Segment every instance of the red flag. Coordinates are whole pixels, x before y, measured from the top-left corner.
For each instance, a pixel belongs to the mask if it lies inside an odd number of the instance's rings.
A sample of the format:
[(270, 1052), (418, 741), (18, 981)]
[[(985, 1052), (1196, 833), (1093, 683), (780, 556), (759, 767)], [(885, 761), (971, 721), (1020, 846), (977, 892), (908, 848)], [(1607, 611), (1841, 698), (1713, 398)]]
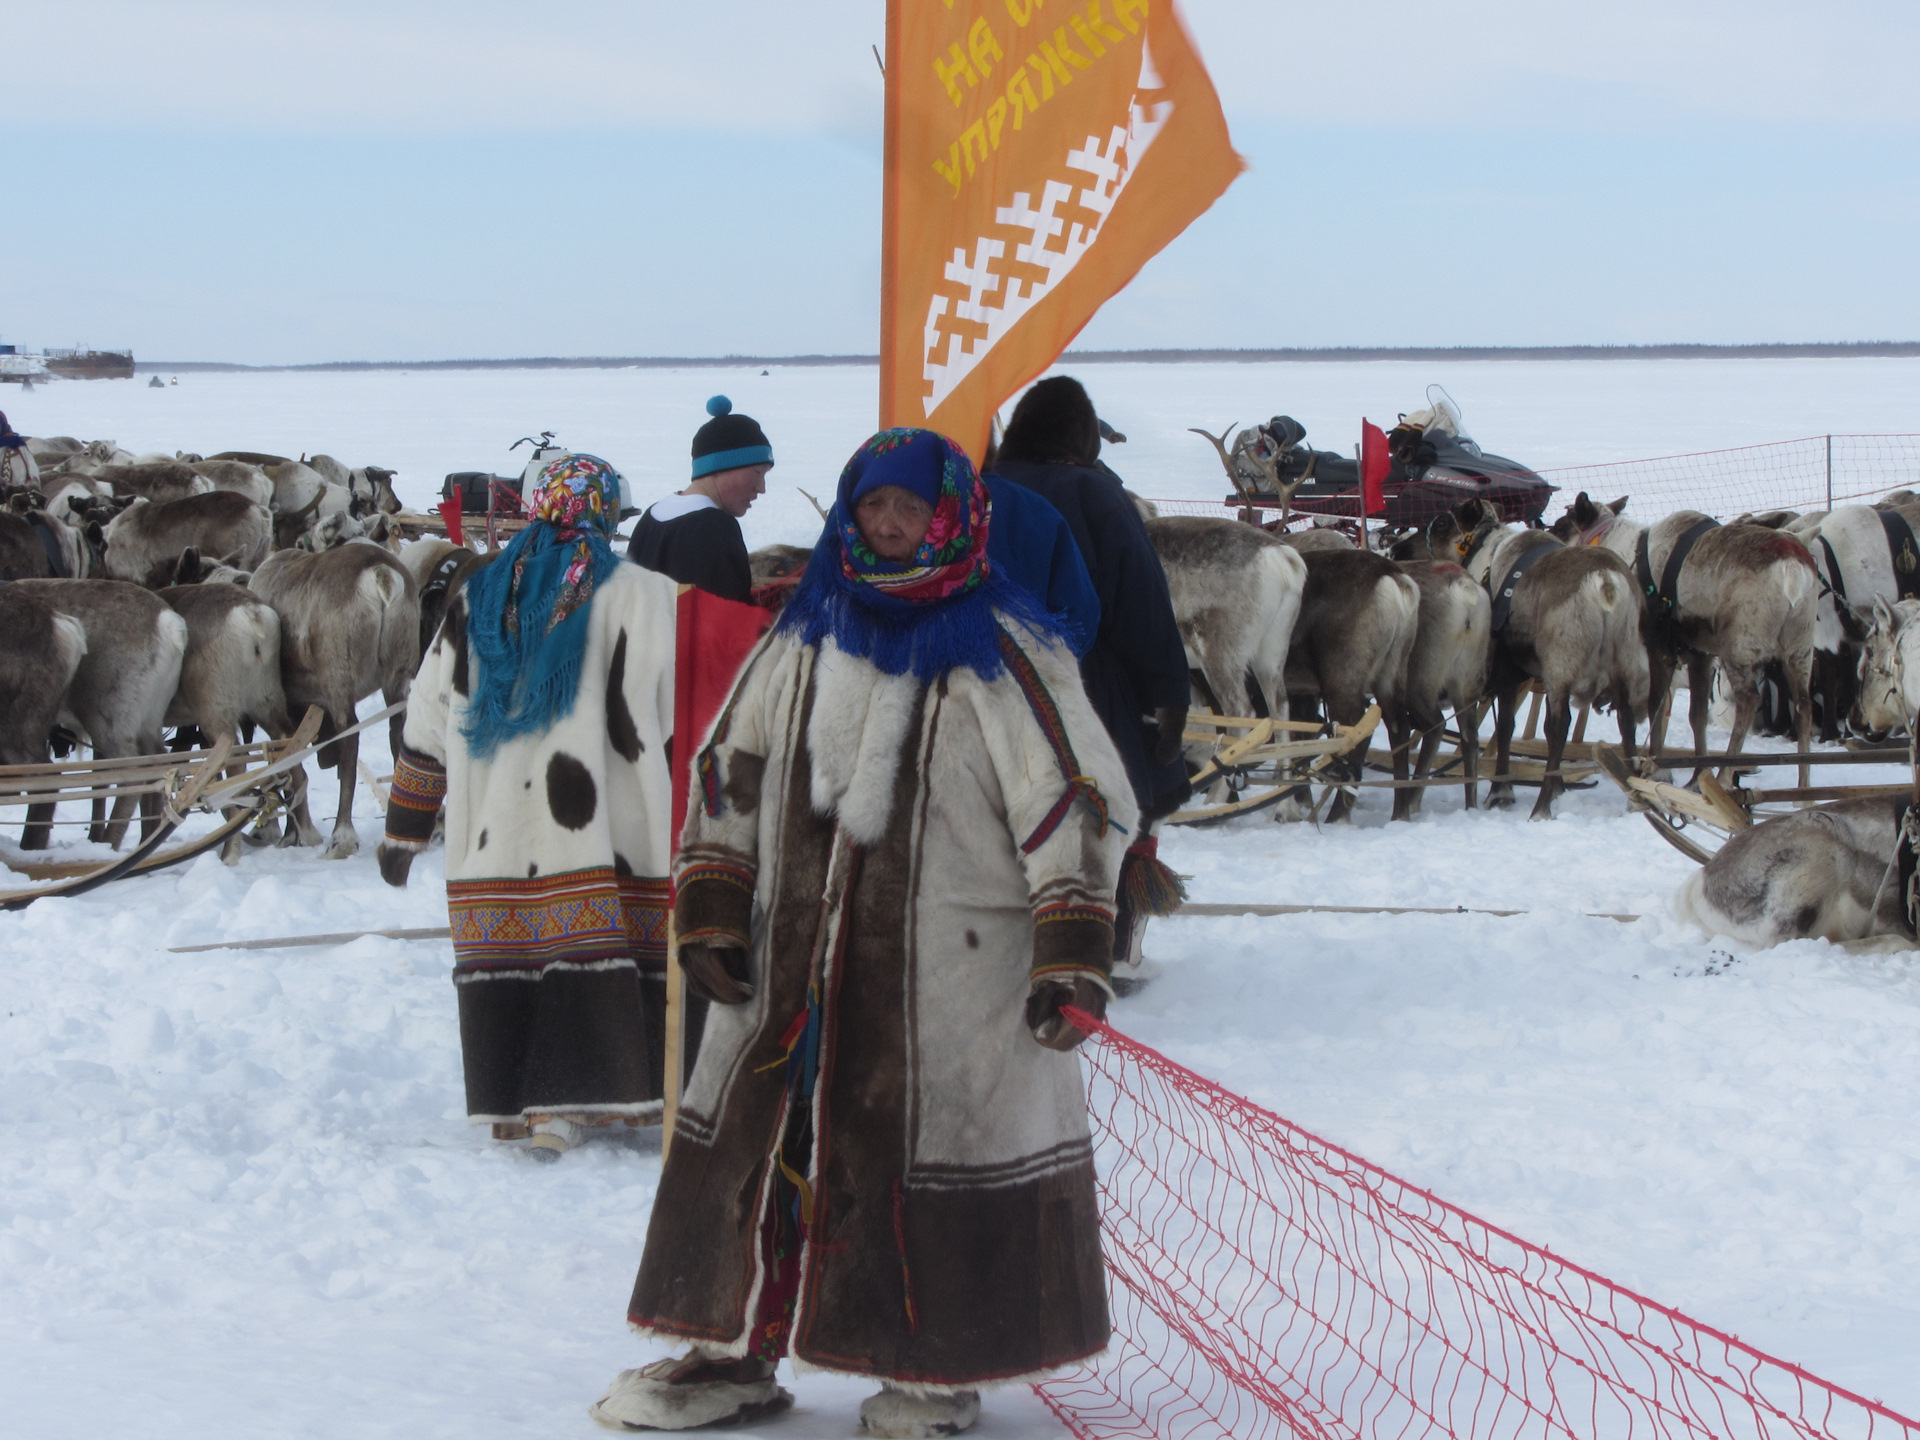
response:
[(462, 513), (463, 503), (461, 497), (455, 496), (442, 501), (438, 509), (446, 524), (448, 538), (454, 546), (464, 546), (462, 523)]
[(698, 750), (730, 694), (746, 656), (775, 617), (772, 611), (759, 606), (730, 601), (691, 587), (682, 587), (678, 596), (672, 784), (672, 845), (676, 850), (686, 814), (692, 770)]
[(1385, 512), (1384, 481), (1390, 470), (1391, 462), (1385, 432), (1363, 417), (1360, 472), (1364, 514), (1370, 518)]

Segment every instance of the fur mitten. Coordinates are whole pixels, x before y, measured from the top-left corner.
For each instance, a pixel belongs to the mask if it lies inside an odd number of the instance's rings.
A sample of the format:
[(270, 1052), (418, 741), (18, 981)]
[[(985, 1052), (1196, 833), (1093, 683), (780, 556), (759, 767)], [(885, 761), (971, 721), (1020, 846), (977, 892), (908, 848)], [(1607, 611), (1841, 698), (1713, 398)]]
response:
[(1084, 976), (1044, 978), (1035, 982), (1026, 1003), (1025, 1020), (1037, 1041), (1049, 1049), (1064, 1051), (1073, 1049), (1086, 1038), (1084, 1033), (1069, 1023), (1061, 1013), (1062, 1006), (1072, 1005), (1099, 1019), (1104, 1019), (1109, 993), (1097, 980)]
[(748, 958), (745, 950), (737, 947), (705, 943), (684, 943), (678, 947), (678, 958), (687, 984), (693, 993), (714, 1003), (727, 1005), (744, 1004), (753, 998), (755, 991), (748, 974)]
[(426, 847), (385, 841), (378, 848), (378, 860), (381, 876), (386, 883), (396, 888), (405, 888), (408, 882), (410, 867), (416, 854)]

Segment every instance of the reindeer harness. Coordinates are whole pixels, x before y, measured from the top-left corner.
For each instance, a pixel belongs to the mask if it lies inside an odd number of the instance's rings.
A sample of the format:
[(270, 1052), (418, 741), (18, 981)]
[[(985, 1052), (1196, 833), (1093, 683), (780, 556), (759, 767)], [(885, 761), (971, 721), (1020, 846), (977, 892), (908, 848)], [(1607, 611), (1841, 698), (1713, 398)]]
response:
[(51, 531), (50, 526), (59, 522), (50, 520), (40, 511), (29, 511), (22, 517), (34, 530), (48, 559), (52, 578), (70, 578), (63, 551)]
[(1592, 546), (1601, 544), (1619, 518), (1617, 512), (1606, 511), (1594, 524), (1581, 532), (1576, 543), (1581, 546)]
[(1638, 537), (1635, 553), (1635, 570), (1638, 581), (1647, 598), (1654, 634), (1663, 649), (1670, 654), (1678, 650), (1677, 636), (1678, 622), (1677, 582), (1686, 558), (1698, 540), (1710, 530), (1719, 527), (1720, 521), (1704, 518), (1694, 524), (1677, 539), (1668, 557), (1658, 587), (1654, 582), (1649, 556), (1650, 528), (1643, 529)]
[(1904, 600), (1920, 596), (1920, 550), (1909, 522), (1896, 510), (1885, 509), (1876, 511), (1886, 536), (1899, 599)]
[(419, 597), (423, 605), (431, 598), (436, 598), (447, 591), (455, 573), (472, 554), (456, 548), (439, 561), (419, 589)]
[(1498, 590), (1493, 590), (1491, 570), (1488, 577), (1487, 587), (1492, 598), (1492, 606), (1490, 630), (1493, 635), (1503, 634), (1510, 620), (1513, 599), (1518, 583), (1535, 562), (1547, 553), (1565, 548), (1559, 544), (1541, 543), (1532, 546), (1517, 557), (1507, 572)]

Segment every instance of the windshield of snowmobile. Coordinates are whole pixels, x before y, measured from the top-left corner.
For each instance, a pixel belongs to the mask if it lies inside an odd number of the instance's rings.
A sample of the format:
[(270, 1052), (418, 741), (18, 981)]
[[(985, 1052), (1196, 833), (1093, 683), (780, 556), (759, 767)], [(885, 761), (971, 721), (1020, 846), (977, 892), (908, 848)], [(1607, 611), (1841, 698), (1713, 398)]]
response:
[(1428, 386), (1426, 392), (1428, 405), (1425, 409), (1403, 416), (1403, 423), (1419, 427), (1429, 441), (1437, 443), (1452, 441), (1471, 456), (1480, 456), (1481, 448), (1464, 430), (1460, 408), (1444, 388), (1436, 383)]

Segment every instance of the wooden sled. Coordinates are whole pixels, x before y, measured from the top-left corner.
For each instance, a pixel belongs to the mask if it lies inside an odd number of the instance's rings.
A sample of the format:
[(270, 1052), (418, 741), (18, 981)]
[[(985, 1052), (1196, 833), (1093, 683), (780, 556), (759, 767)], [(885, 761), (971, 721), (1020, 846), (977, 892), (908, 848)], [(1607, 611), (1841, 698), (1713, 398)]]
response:
[[(216, 849), (248, 824), (275, 814), (288, 800), (284, 780), (316, 754), (323, 743), (383, 723), (405, 707), (402, 701), (320, 743), (323, 712), (312, 706), (297, 729), (285, 739), (241, 745), (225, 736), (208, 749), (169, 754), (0, 768), (0, 808), (150, 797), (157, 802), (158, 820), (146, 817), (142, 839), (131, 851), (102, 860), (33, 862), (10, 859), (6, 867), (29, 879), (51, 882), (34, 888), (0, 891), (0, 909), (18, 910), (42, 898), (79, 895), (126, 876), (152, 873)], [(168, 848), (166, 844), (190, 813), (222, 814), (221, 821), (209, 831)]]
[[(1630, 806), (1644, 815), (1656, 833), (1697, 863), (1706, 864), (1729, 838), (1770, 815), (1788, 813), (1790, 807), (1844, 799), (1910, 796), (1913, 784), (1766, 787), (1745, 783), (1748, 777), (1768, 767), (1901, 763), (1910, 757), (1905, 745), (1843, 751), (1733, 754), (1664, 754), (1651, 759), (1659, 768), (1697, 767), (1698, 791), (1635, 773), (1617, 747), (1601, 744), (1592, 749), (1597, 766), (1626, 793)], [(1711, 850), (1692, 837), (1696, 834), (1713, 841)], [(1783, 807), (1770, 812), (1758, 808), (1769, 804)], [(1711, 766), (1722, 766), (1717, 776)]]
[[(1214, 756), (1191, 778), (1197, 792), (1225, 775), (1236, 796), (1223, 804), (1196, 806), (1173, 814), (1167, 823), (1183, 825), (1209, 824), (1270, 808), (1295, 789), (1311, 785), (1329, 765), (1371, 737), (1380, 722), (1380, 709), (1374, 704), (1354, 726), (1333, 726), (1331, 735), (1319, 722), (1278, 721), (1271, 718), (1221, 717), (1206, 711), (1190, 712), (1185, 739), (1191, 744), (1213, 744)], [(1255, 786), (1244, 784), (1266, 766), (1274, 772)], [(1303, 760), (1310, 762), (1301, 774), (1286, 774), (1286, 767)]]

